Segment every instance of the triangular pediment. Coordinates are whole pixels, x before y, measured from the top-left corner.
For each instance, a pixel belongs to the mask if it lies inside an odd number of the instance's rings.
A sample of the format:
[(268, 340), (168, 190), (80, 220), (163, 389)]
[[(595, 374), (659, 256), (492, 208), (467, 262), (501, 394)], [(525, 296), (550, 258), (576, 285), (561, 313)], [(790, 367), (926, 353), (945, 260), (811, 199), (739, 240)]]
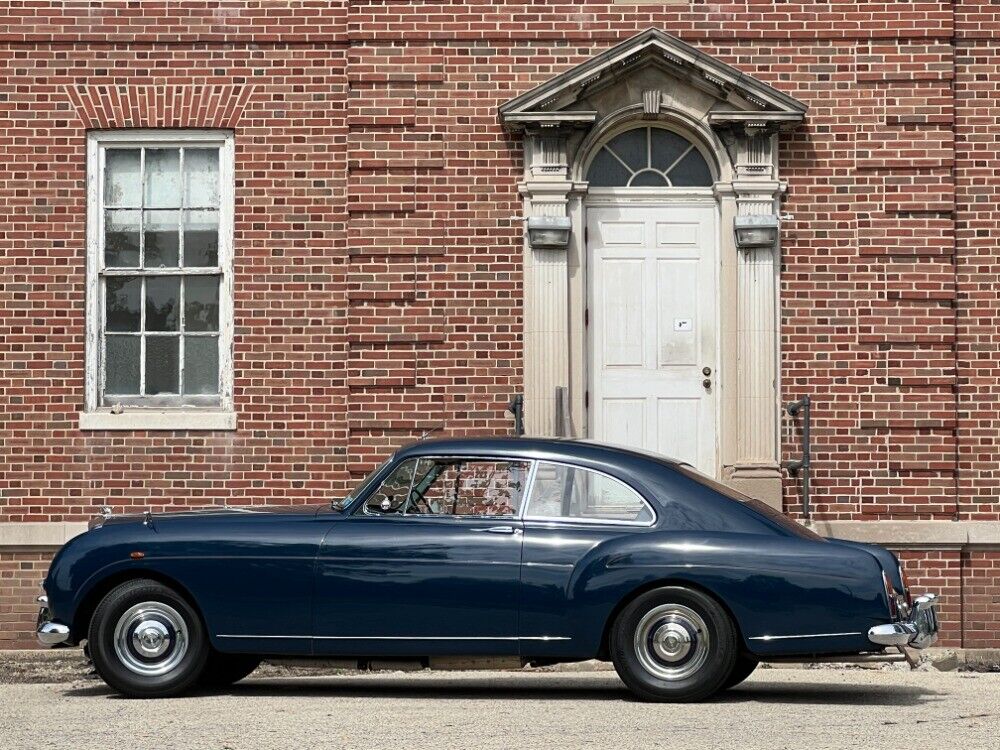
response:
[(713, 125), (736, 123), (790, 127), (802, 121), (807, 109), (803, 103), (658, 29), (651, 28), (605, 51), (500, 106), (500, 116), (510, 128), (530, 124), (586, 124), (595, 120), (597, 113), (586, 108), (586, 102), (603, 90), (654, 66), (679, 84), (689, 86), (716, 100), (708, 116)]

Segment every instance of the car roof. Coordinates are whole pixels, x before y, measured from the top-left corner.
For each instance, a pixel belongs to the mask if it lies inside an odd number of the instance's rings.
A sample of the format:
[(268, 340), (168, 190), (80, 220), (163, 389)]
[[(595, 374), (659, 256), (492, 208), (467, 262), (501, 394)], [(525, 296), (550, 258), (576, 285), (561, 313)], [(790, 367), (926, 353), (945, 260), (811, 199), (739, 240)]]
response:
[(654, 453), (596, 441), (559, 438), (536, 438), (498, 436), (492, 437), (444, 438), (422, 440), (405, 446), (397, 452), (397, 458), (427, 456), (446, 456), (455, 454), (473, 456), (509, 456), (536, 459), (572, 462), (583, 460), (588, 462), (633, 463), (638, 459), (645, 463), (651, 461), (674, 466), (683, 463), (675, 459)]

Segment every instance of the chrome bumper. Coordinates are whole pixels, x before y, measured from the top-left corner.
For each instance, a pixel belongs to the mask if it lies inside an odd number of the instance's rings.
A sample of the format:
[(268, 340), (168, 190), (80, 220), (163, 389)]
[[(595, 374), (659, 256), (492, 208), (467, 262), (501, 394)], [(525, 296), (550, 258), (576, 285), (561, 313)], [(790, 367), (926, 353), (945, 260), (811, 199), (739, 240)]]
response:
[(38, 614), (36, 630), (36, 636), (40, 643), (47, 646), (57, 646), (67, 641), (70, 636), (70, 628), (63, 624), (50, 620), (50, 613), (48, 607), (48, 597), (39, 595), (36, 600), (42, 605)]
[(868, 637), (871, 642), (884, 646), (895, 646), (922, 649), (931, 645), (937, 640), (939, 627), (936, 610), (937, 596), (933, 594), (926, 594), (915, 599), (908, 619), (898, 622), (875, 626), (868, 631)]

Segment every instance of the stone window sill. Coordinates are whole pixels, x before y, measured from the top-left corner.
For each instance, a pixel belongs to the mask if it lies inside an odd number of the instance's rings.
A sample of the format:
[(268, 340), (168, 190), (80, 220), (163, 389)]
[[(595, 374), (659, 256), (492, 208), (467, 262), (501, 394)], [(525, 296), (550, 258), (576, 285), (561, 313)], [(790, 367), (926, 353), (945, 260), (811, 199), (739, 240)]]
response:
[(233, 411), (202, 409), (177, 409), (173, 410), (129, 409), (117, 414), (107, 410), (79, 413), (79, 429), (86, 430), (236, 430), (236, 415)]

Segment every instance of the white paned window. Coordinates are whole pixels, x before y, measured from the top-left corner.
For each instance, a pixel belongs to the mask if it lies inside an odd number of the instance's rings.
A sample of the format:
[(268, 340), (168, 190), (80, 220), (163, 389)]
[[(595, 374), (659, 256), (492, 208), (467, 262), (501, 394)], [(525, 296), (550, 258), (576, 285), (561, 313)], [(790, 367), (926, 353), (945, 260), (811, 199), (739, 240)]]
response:
[(232, 292), (233, 141), (230, 132), (128, 130), (91, 133), (88, 144), (88, 205), (87, 402), (81, 428), (215, 429), (232, 427)]

